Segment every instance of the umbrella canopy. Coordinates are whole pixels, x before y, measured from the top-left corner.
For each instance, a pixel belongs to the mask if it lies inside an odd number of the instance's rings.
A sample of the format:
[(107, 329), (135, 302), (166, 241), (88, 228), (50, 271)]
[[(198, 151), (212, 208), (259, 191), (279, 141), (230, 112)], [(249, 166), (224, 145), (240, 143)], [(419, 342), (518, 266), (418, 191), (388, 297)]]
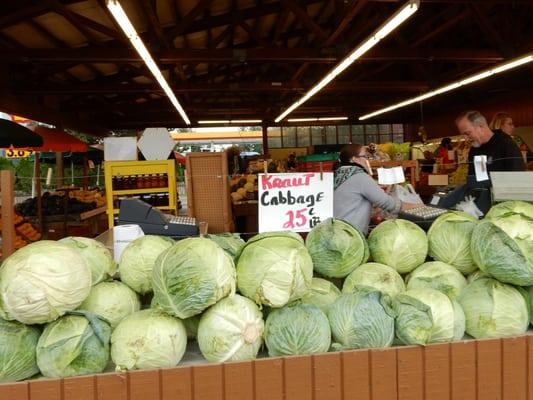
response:
[(39, 146), (43, 146), (43, 138), (29, 129), (17, 123), (4, 119), (0, 119), (0, 148), (25, 148)]
[(88, 152), (88, 145), (75, 137), (61, 130), (49, 128), (42, 126), (35, 126), (30, 129), (42, 137), (43, 141), (42, 145), (39, 147), (34, 147), (33, 150), (43, 152)]

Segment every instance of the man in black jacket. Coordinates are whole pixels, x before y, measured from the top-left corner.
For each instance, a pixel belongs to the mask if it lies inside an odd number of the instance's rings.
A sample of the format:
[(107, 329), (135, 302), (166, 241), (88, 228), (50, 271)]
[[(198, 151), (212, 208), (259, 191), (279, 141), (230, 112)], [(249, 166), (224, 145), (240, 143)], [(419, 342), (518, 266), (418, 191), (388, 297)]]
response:
[(478, 181), (475, 175), (474, 157), (483, 155), (487, 157), (486, 167), (488, 175), (493, 171), (525, 171), (526, 167), (519, 149), (511, 137), (501, 132), (494, 132), (490, 129), (484, 116), (477, 111), (468, 111), (459, 115), (455, 122), (459, 131), (472, 146), (468, 155), (469, 169), (467, 183), (457, 189), (439, 203), (442, 207), (451, 208), (464, 199), (465, 196), (472, 195), (476, 198), (476, 206), (485, 214), (491, 207), (491, 196), (490, 192), (491, 184), (490, 180)]

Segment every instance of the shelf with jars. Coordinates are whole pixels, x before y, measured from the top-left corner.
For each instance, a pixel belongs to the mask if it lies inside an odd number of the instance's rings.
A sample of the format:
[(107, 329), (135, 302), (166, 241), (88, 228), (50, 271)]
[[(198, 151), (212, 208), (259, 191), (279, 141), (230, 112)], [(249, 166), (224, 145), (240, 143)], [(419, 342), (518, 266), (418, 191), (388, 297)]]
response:
[(125, 197), (137, 197), (153, 206), (176, 213), (178, 203), (176, 185), (175, 160), (162, 160), (160, 161), (108, 161), (104, 162), (108, 222), (111, 229), (114, 225), (115, 214), (118, 214), (120, 206), (120, 200)]

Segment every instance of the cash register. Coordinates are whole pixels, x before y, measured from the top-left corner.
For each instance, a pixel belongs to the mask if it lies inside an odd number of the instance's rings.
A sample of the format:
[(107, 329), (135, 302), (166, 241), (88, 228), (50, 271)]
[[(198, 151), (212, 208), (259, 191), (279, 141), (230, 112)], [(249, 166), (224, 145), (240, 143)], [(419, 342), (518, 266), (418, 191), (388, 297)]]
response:
[(118, 221), (118, 225), (132, 224), (136, 224), (140, 226), (145, 234), (156, 235), (169, 236), (176, 239), (199, 235), (199, 226), (197, 222), (194, 218), (182, 216), (178, 217), (165, 214), (162, 211), (139, 199), (133, 198), (121, 199)]
[(420, 207), (413, 208), (408, 210), (400, 211), (398, 218), (404, 219), (413, 222), (425, 230), (428, 230), (432, 223), (436, 219), (441, 215), (449, 211), (446, 209), (424, 204), (420, 204)]

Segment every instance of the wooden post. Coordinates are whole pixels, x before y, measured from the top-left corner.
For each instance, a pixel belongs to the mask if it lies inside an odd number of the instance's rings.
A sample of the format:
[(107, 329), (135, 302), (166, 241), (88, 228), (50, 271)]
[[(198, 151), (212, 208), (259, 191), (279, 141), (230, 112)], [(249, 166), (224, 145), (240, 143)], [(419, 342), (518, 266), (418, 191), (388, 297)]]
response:
[(83, 190), (88, 190), (89, 184), (90, 183), (89, 178), (89, 162), (88, 153), (84, 153), (83, 158), (83, 171), (82, 186)]
[(14, 179), (13, 172), (9, 170), (2, 170), (0, 173), (0, 192), (2, 209), (1, 207), (2, 229), (2, 257), (5, 259), (15, 251), (15, 237), (14, 214)]
[(63, 153), (61, 152), (56, 152), (56, 169), (57, 183), (55, 187), (60, 188), (64, 186), (64, 162)]
[(44, 234), (44, 226), (42, 204), (42, 198), (41, 193), (42, 195), (41, 184), (41, 171), (40, 156), (40, 152), (35, 152), (35, 169), (34, 173), (35, 183), (35, 192), (37, 207), (37, 218), (39, 231)]
[(268, 155), (269, 151), (268, 144), (268, 128), (266, 124), (264, 125), (262, 125), (262, 139), (263, 153), (264, 155)]

